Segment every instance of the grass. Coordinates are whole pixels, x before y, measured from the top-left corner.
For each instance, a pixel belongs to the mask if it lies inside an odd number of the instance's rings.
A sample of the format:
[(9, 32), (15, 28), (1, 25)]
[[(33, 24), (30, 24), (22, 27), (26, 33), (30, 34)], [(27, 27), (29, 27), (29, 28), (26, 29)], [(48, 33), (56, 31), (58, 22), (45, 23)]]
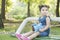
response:
[[(52, 27), (51, 29), (50, 36), (48, 37), (38, 37), (33, 40), (60, 40), (59, 38), (60, 36), (60, 27)], [(8, 24), (10, 25), (5, 25), (5, 28), (4, 29), (0, 29), (0, 32), (15, 32), (19, 26), (21, 24)], [(0, 40), (19, 40), (17, 38), (12, 36), (9, 34), (0, 34)], [(24, 30), (23, 28), (22, 33), (24, 33), (31, 30), (31, 24), (29, 22), (26, 26), (25, 28), (24, 26)]]
[(10, 36), (12, 35), (3, 34), (1, 35), (0, 36), (0, 40), (17, 40), (17, 38), (15, 37)]
[[(0, 35), (0, 40), (19, 40), (17, 38), (10, 35), (7, 35), (7, 34), (2, 34), (2, 35)], [(60, 38), (60, 36), (38, 37), (33, 40), (60, 40), (60, 39), (58, 39), (58, 37)], [(56, 37), (55, 39), (54, 37)], [(53, 38), (52, 38), (53, 37)]]

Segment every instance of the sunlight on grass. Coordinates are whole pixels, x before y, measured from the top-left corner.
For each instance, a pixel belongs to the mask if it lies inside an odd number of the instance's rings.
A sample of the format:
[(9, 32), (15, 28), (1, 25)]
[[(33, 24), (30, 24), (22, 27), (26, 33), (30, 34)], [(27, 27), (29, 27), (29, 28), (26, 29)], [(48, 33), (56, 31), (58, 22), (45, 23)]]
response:
[[(60, 37), (60, 27), (52, 27), (51, 29), (50, 36), (48, 37), (38, 37), (33, 40), (58, 40), (58, 37)], [(16, 24), (11, 24), (13, 25), (9, 24), (11, 25), (5, 25), (5, 28), (4, 29), (0, 29), (0, 32), (15, 32), (19, 26), (21, 24), (18, 23)], [(19, 40), (15, 37), (11, 36), (11, 34), (0, 34), (0, 40)], [(27, 24), (24, 28), (21, 33), (24, 33), (29, 31), (32, 30), (31, 23), (27, 23)], [(51, 39), (51, 37), (52, 37), (52, 38)], [(55, 37), (57, 38), (54, 38)], [(60, 39), (59, 38), (59, 40), (60, 40)]]
[(6, 35), (2, 34), (1, 36), (0, 34), (0, 40), (17, 40), (17, 38), (15, 37), (10, 36), (12, 35)]

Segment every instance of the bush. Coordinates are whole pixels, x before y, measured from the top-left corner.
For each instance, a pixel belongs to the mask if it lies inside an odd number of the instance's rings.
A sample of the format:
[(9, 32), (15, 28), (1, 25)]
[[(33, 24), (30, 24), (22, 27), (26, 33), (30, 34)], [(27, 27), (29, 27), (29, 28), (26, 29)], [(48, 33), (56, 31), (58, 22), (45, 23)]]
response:
[(13, 18), (18, 19), (25, 19), (27, 17), (23, 15), (14, 15)]

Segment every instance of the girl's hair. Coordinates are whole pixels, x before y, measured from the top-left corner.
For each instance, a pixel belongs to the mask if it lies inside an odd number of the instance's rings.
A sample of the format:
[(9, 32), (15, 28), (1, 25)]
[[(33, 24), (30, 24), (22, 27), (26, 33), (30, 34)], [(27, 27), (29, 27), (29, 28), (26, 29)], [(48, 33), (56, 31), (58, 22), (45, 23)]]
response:
[(47, 7), (48, 9), (51, 8), (47, 5), (39, 5), (39, 10), (41, 11), (42, 6), (43, 7)]

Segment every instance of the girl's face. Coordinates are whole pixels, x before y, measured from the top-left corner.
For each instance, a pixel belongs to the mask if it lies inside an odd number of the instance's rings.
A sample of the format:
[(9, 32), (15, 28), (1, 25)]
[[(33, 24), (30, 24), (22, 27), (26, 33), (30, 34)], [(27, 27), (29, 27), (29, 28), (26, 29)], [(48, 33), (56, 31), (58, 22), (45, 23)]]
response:
[(42, 7), (41, 9), (41, 13), (43, 16), (47, 16), (48, 12), (48, 8), (46, 7)]

